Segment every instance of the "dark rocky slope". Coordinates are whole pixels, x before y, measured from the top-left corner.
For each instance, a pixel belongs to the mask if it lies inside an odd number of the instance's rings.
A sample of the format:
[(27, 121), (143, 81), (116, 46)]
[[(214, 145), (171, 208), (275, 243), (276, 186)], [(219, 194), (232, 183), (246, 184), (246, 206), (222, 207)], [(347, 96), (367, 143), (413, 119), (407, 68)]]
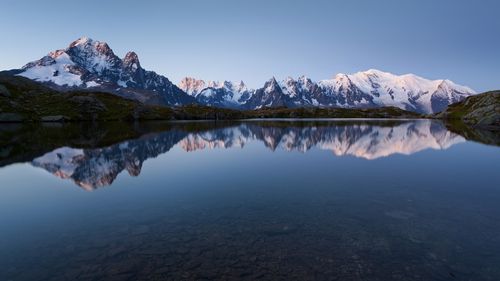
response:
[(468, 97), (464, 100), (451, 105), (445, 110), (435, 115), (438, 118), (448, 120), (448, 122), (455, 122), (459, 121), (471, 126), (479, 127), (487, 129), (500, 130), (500, 91), (492, 91)]

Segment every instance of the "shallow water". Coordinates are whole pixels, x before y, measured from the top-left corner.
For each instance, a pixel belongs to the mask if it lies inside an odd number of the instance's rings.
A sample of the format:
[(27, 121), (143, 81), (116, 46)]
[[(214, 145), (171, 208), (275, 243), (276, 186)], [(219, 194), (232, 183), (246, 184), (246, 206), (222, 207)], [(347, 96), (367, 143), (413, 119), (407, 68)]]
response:
[(233, 123), (191, 122), (147, 124), (80, 125), (2, 126), (0, 136), (0, 280), (321, 280), (500, 280), (500, 151), (498, 147), (470, 141), (435, 121), (283, 121), (276, 120)]

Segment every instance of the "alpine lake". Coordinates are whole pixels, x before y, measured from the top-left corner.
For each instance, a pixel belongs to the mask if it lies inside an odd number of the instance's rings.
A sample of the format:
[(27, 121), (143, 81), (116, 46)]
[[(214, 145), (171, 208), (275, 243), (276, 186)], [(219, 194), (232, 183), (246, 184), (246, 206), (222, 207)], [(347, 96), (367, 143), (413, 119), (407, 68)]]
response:
[(498, 133), (452, 130), (438, 120), (281, 120), (120, 123), (92, 124), (88, 123), (0, 124), (0, 280), (314, 280), (500, 280), (500, 154)]

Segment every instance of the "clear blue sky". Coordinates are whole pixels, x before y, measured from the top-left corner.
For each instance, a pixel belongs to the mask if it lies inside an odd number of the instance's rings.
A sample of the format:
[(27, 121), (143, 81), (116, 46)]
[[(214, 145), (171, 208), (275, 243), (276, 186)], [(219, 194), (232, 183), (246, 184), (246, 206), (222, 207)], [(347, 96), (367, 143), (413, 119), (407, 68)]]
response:
[(450, 0), (378, 1), (273, 1), (269, 0), (227, 1), (214, 0), (150, 1), (112, 1), (0, 0), (0, 34), (2, 39), (0, 69), (18, 68), (28, 62), (39, 58), (52, 50), (66, 47), (70, 42), (84, 35), (108, 43), (121, 58), (129, 50), (137, 51), (143, 67), (165, 75), (175, 82), (186, 76), (214, 80), (243, 80), (253, 87), (260, 86), (273, 75), (280, 79), (290, 75), (294, 77), (304, 74), (315, 80), (330, 78), (338, 72), (349, 73), (374, 68), (399, 74), (412, 73), (431, 79), (447, 78), (480, 91), (500, 88), (500, 0), (454, 1)]

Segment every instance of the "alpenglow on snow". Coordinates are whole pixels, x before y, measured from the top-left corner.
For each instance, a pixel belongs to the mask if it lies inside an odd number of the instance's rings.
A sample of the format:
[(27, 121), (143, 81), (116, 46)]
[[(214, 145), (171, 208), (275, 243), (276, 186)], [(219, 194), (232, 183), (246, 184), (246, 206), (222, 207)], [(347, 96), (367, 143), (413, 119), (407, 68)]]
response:
[(216, 81), (207, 81), (186, 77), (176, 85), (167, 78), (152, 71), (148, 71), (142, 68), (136, 53), (130, 51), (121, 60), (105, 42), (96, 41), (83, 36), (70, 44), (67, 48), (54, 51), (36, 61), (28, 63), (21, 69), (12, 71), (17, 74), (46, 84), (59, 90), (84, 89), (104, 91), (149, 104), (177, 106), (195, 103), (210, 106), (239, 109), (256, 109), (268, 107), (326, 107), (361, 108), (391, 106), (422, 113), (433, 113), (441, 111), (450, 104), (460, 101), (476, 92), (470, 88), (456, 84), (449, 80), (430, 80), (411, 74), (397, 75), (373, 69), (353, 74), (338, 74), (331, 79), (315, 81), (303, 76), (296, 79), (289, 77), (279, 82), (274, 77), (264, 83), (263, 87), (256, 89), (248, 88), (244, 82)]

